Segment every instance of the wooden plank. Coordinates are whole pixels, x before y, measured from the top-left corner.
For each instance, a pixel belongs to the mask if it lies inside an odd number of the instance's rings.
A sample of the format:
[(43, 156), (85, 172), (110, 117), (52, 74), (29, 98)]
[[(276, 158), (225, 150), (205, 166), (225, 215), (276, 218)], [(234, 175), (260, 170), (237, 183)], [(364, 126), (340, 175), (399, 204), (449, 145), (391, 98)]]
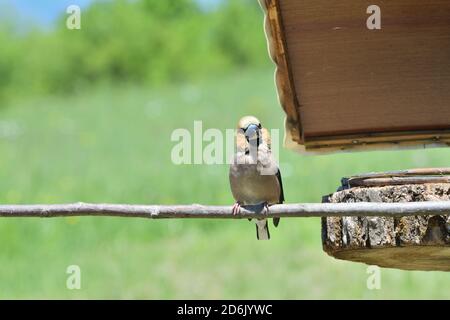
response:
[(265, 12), (265, 17), (264, 22), (266, 36), (268, 44), (269, 54), (272, 60), (276, 64), (275, 78), (279, 100), (287, 116), (285, 122), (292, 139), (298, 143), (303, 143), (303, 131), (302, 124), (299, 117), (299, 108), (298, 103), (294, 89), (292, 76), (289, 71), (290, 67), (285, 47), (284, 29), (282, 23), (280, 10), (278, 1), (274, 0), (260, 0), (261, 6)]
[[(289, 117), (288, 136), (307, 150), (320, 150), (365, 149), (370, 142), (374, 148), (384, 148), (398, 141), (408, 142), (400, 145), (447, 145), (448, 141), (444, 139), (438, 144), (435, 139), (423, 138), (429, 132), (448, 132), (450, 128), (450, 0), (432, 0), (425, 2), (418, 0), (377, 1), (377, 5), (381, 8), (382, 30), (368, 30), (366, 26), (366, 8), (374, 2), (345, 0), (337, 1), (320, 0), (308, 1), (286, 0), (265, 0), (274, 8), (280, 11), (278, 21), (279, 33), (284, 42), (283, 52), (288, 62), (288, 71), (278, 75), (285, 79), (277, 83), (291, 82), (292, 92), (285, 92), (280, 100), (285, 109), (287, 104), (293, 102), (297, 109), (297, 118)], [(350, 146), (355, 138), (359, 138), (360, 144)], [(297, 125), (297, 120), (300, 133), (290, 130)], [(381, 139), (373, 140), (374, 135)]]
[(367, 134), (360, 134), (312, 138), (305, 142), (305, 146), (309, 153), (319, 152), (320, 153), (342, 151), (358, 151), (365, 150), (410, 148), (445, 147), (450, 146), (450, 133), (447, 129), (441, 131), (419, 132), (405, 132), (389, 133)]
[(391, 185), (424, 184), (435, 183), (433, 184), (444, 183), (450, 183), (450, 168), (420, 168), (418, 169), (414, 169), (380, 172), (373, 172), (361, 174), (341, 179), (341, 187), (344, 189), (355, 187), (370, 187)]

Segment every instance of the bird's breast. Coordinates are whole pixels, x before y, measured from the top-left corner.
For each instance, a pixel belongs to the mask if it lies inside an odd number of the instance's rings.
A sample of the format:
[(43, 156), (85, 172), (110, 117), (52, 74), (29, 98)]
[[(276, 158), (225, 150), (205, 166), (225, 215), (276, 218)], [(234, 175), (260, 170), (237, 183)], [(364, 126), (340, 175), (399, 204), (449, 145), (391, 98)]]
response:
[(280, 192), (280, 186), (277, 177), (271, 174), (263, 174), (262, 175), (256, 164), (232, 164), (230, 168), (230, 182), (231, 190), (236, 201), (239, 201), (244, 204), (258, 204), (263, 202), (274, 203), (278, 203)]

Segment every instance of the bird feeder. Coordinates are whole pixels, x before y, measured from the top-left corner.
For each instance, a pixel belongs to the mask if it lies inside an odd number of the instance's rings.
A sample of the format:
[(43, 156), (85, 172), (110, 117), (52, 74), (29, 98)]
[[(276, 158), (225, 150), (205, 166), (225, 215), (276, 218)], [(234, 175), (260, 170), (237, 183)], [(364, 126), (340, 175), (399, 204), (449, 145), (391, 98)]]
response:
[[(450, 271), (450, 215), (438, 215), (391, 217), (331, 217), (322, 219), (322, 237), (324, 250), (330, 255), (339, 259), (375, 264), (385, 267), (392, 267), (410, 270), (433, 270)], [(450, 201), (450, 168), (435, 169), (431, 168), (390, 172), (365, 174), (342, 179), (341, 185), (338, 191), (324, 198), (322, 202), (339, 203), (368, 202), (404, 203), (409, 202), (440, 201)]]
[[(285, 146), (300, 152), (318, 154), (332, 152), (446, 146), (450, 146), (450, 1), (438, 0), (427, 2), (416, 0), (382, 1), (270, 0), (260, 0), (265, 12), (265, 26), (270, 55), (276, 66), (276, 84), (280, 103), (286, 114), (285, 127)], [(450, 256), (449, 215), (429, 215), (398, 218), (350, 217), (323, 218), (322, 229), (324, 251), (337, 258), (402, 269), (450, 271)], [(450, 201), (450, 169), (421, 169), (353, 176), (345, 180), (337, 192), (324, 198), (324, 202), (391, 202)]]
[[(361, 150), (387, 148), (445, 146), (450, 145), (450, 2), (446, 0), (436, 0), (430, 3), (418, 0), (380, 1), (354, 1), (350, 0), (334, 1), (260, 0), (266, 11), (266, 31), (270, 54), (277, 67), (276, 78), (280, 102), (286, 114), (286, 129), (285, 146), (303, 152), (321, 153), (345, 150)], [(376, 29), (370, 25), (375, 19), (378, 25)]]

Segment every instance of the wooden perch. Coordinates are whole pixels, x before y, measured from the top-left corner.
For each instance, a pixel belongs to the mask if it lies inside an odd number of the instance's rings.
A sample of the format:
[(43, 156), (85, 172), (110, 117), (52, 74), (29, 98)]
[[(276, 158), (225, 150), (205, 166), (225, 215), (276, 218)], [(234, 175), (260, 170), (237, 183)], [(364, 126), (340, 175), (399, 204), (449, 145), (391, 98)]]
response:
[(349, 203), (330, 203), (290, 204), (272, 205), (268, 213), (262, 213), (263, 206), (250, 206), (242, 207), (240, 215), (232, 215), (232, 206), (182, 205), (136, 205), (114, 204), (92, 204), (86, 203), (39, 205), (0, 205), (0, 217), (38, 217), (42, 218), (76, 216), (107, 216), (126, 217), (158, 219), (169, 218), (228, 218), (232, 219), (251, 218), (257, 218), (264, 214), (268, 217), (355, 217), (359, 216), (374, 217), (393, 217), (439, 215), (450, 215), (450, 201), (441, 201), (433, 202), (400, 203), (371, 203), (367, 202)]

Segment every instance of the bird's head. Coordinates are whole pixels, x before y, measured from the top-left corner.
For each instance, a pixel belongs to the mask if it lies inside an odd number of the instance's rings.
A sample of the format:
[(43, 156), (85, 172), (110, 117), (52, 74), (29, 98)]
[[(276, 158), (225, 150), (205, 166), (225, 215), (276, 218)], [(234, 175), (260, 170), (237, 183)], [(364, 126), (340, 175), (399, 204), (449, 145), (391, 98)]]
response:
[(262, 127), (260, 122), (256, 117), (250, 116), (246, 116), (242, 118), (241, 118), (238, 123), (238, 131), (239, 131), (244, 134), (246, 140), (248, 144), (255, 146), (257, 146), (261, 143), (261, 139), (262, 135), (261, 133)]

